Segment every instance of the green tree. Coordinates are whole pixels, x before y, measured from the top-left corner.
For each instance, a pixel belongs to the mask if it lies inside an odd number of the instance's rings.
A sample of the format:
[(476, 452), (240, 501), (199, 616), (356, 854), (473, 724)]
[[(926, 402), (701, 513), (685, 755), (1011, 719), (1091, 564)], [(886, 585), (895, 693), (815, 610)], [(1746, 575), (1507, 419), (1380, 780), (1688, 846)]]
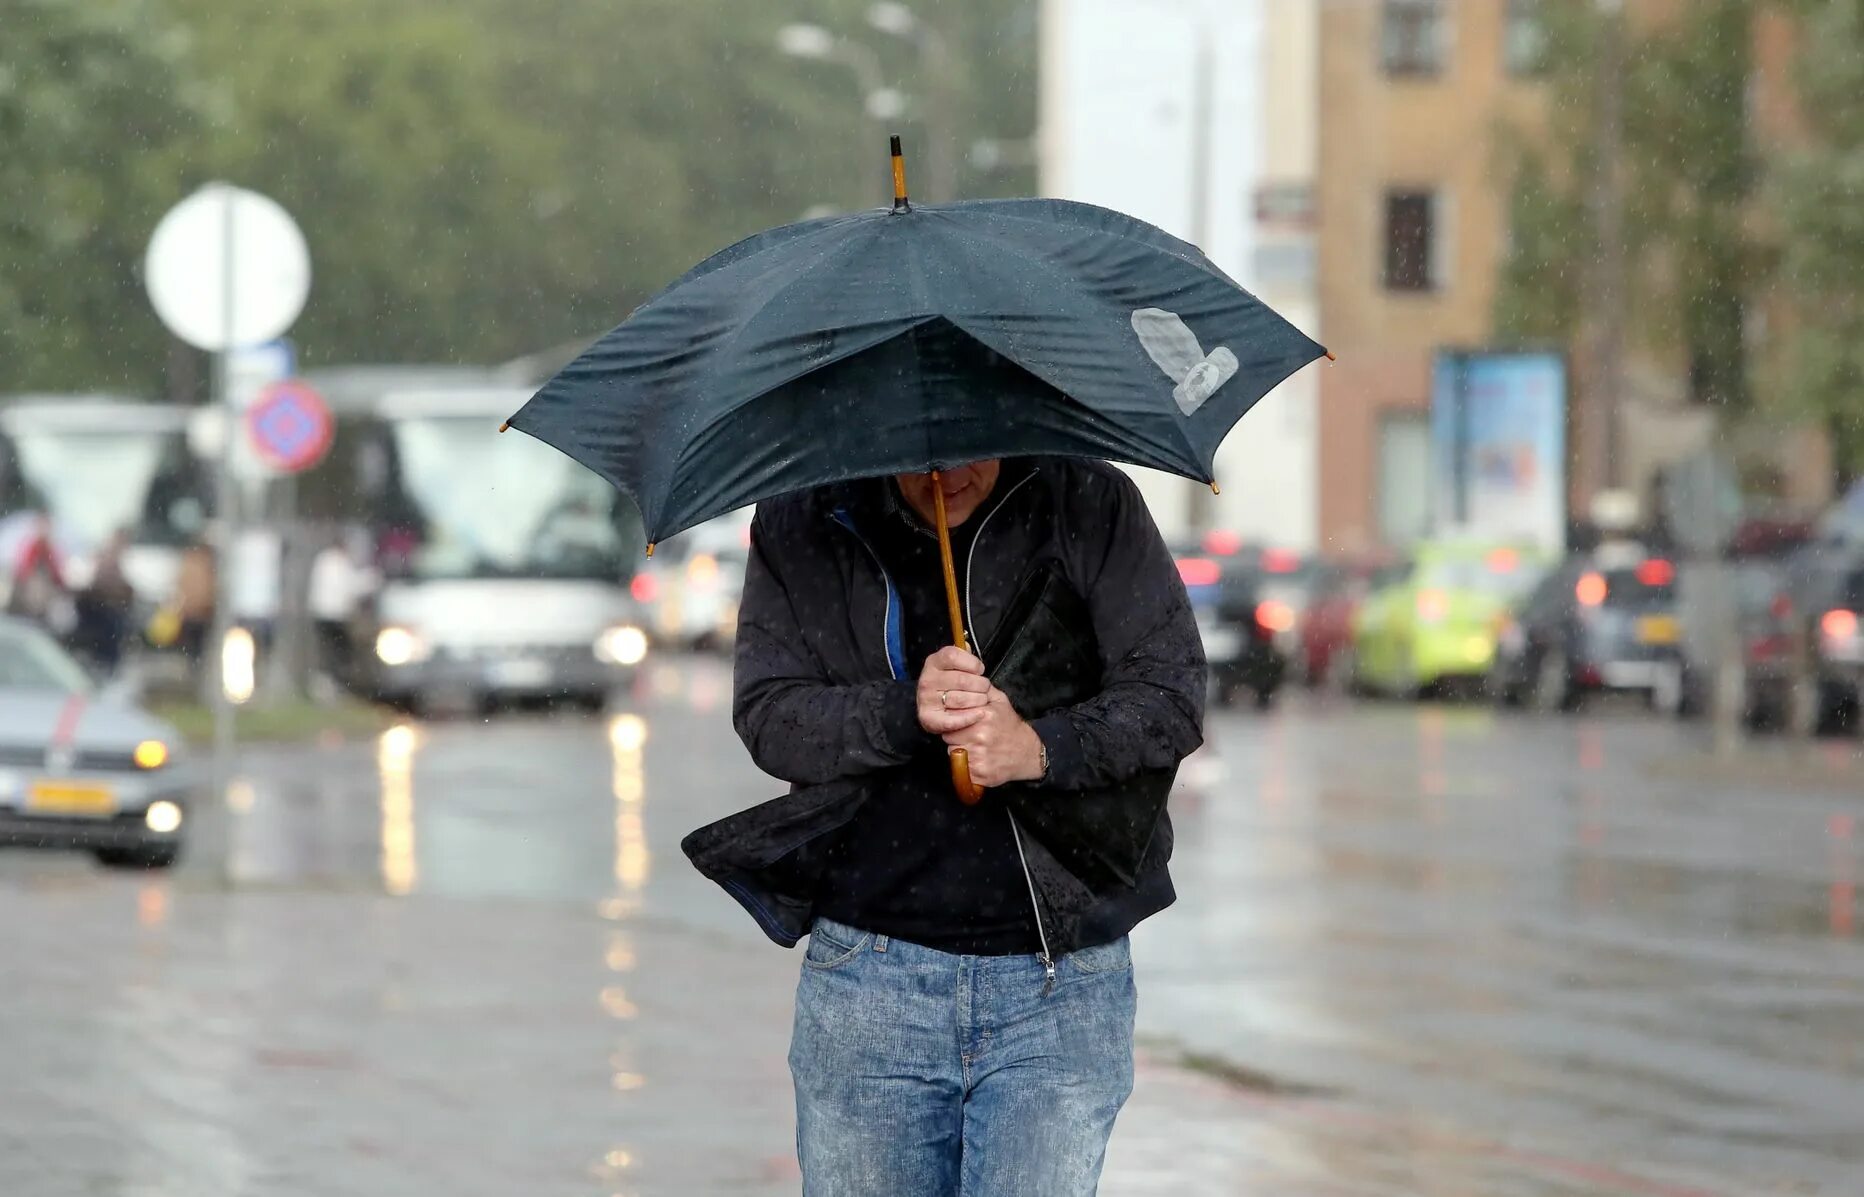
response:
[(160, 377), (166, 339), (141, 287), (140, 270), (147, 239), (160, 215), (179, 193), (181, 147), (199, 126), (200, 104), (190, 85), (189, 36), (154, 0), (9, 0), (0, 50), (0, 284), (0, 391), (89, 387), (149, 391)]
[(549, 324), (533, 301), (551, 281), (539, 266), (540, 184), (550, 160), (551, 130), (526, 126), (500, 95), (498, 42), (454, 6), (404, 4), (395, 0), (278, 0), (265, 6), (226, 5), (216, 0), (180, 0), (200, 41), (202, 62), (214, 65), (215, 121), (192, 159), (199, 177), (219, 176), (277, 198), (303, 228), (312, 256), (312, 296), (291, 335), (307, 360), (489, 360), (533, 346)]
[[(1678, 352), (1687, 364), (1691, 394), (1698, 400), (1744, 409), (1751, 395), (1746, 345), (1747, 312), (1769, 283), (1769, 260), (1751, 229), (1761, 177), (1747, 112), (1756, 0), (1696, 0), (1668, 24), (1631, 38), (1624, 57), (1622, 148), (1617, 165), (1623, 188), (1631, 339), (1645, 348)], [(1545, 3), (1548, 112), (1545, 128), (1511, 138), (1518, 151), (1511, 207), (1511, 237), (1495, 305), (1501, 335), (1522, 340), (1572, 340), (1585, 316), (1587, 275), (1600, 249), (1588, 203), (1603, 165), (1596, 122), (1603, 40), (1613, 27), (1588, 4)]]
[[(26, 8), (0, 41), (0, 174), (8, 204), (0, 216), (0, 385), (55, 387), (156, 382), (168, 345), (142, 294), (137, 266), (160, 213), (202, 182), (218, 177), (274, 196), (303, 226), (313, 259), (311, 300), (291, 333), (307, 362), (422, 360), (493, 361), (602, 331), (698, 258), (746, 234), (821, 206), (849, 208), (881, 201), (886, 156), (846, 69), (783, 57), (774, 42), (783, 22), (808, 19), (875, 47), (888, 80), (914, 99), (903, 130), (914, 145), (933, 84), (913, 46), (867, 27), (867, 0), (816, 0), (779, 13), (760, 0), (635, 0), (616, 6), (577, 0), (461, 0), (449, 5), (388, 0), (269, 0), (263, 7), (212, 0), (149, 0), (0, 0)], [(948, 40), (956, 156), (977, 137), (1023, 138), (1034, 124), (1034, 0), (925, 1), (915, 6)], [(968, 195), (1027, 188), (1027, 174), (964, 168), (958, 190)]]
[(1864, 472), (1864, 0), (1822, 0), (1802, 5), (1804, 23), (1795, 73), (1809, 140), (1781, 153), (1773, 188), (1782, 230), (1781, 279), (1792, 309), (1780, 371), (1787, 390), (1804, 408), (1823, 419), (1839, 452), (1839, 468), (1848, 478)]

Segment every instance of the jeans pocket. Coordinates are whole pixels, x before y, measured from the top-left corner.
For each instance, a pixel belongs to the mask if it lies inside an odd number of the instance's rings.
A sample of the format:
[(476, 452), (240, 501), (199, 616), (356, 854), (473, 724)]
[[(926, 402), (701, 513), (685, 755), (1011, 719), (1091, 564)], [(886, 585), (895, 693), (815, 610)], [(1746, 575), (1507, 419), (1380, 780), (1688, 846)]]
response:
[(1111, 942), (1079, 950), (1065, 957), (1065, 962), (1081, 973), (1093, 975), (1130, 971), (1132, 967), (1129, 939), (1125, 936)]
[(812, 929), (804, 956), (805, 967), (821, 970), (835, 969), (847, 964), (869, 946), (873, 938), (871, 934), (860, 934), (852, 944), (843, 943), (832, 933), (826, 933), (819, 925)]

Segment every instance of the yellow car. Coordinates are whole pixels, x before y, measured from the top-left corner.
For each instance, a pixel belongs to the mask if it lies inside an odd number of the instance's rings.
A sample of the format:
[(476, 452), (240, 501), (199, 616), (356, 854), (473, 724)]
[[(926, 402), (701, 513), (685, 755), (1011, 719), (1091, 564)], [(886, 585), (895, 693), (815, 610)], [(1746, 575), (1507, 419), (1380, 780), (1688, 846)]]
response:
[(1425, 543), (1409, 561), (1375, 576), (1373, 590), (1354, 617), (1352, 679), (1363, 688), (1406, 697), (1455, 681), (1480, 681), (1487, 675), (1496, 655), (1498, 629), (1509, 608), (1534, 585), (1552, 562), (1536, 548), (1505, 544), (1445, 541)]

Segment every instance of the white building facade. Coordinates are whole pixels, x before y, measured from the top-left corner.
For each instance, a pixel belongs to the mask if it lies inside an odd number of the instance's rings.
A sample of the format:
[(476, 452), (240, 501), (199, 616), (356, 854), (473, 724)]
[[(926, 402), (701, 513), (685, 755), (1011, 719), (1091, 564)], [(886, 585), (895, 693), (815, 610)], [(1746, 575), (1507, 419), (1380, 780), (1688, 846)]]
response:
[[(1042, 191), (1127, 212), (1199, 245), (1212, 260), (1311, 336), (1319, 337), (1313, 201), (1318, 129), (1318, 0), (1043, 0), (1038, 150)], [(1144, 470), (1133, 470), (1166, 537), (1181, 542), (1216, 527), (1273, 545), (1309, 551), (1318, 543), (1318, 389), (1311, 366), (1270, 394), (1240, 422), (1216, 457), (1220, 496), (1197, 484)]]

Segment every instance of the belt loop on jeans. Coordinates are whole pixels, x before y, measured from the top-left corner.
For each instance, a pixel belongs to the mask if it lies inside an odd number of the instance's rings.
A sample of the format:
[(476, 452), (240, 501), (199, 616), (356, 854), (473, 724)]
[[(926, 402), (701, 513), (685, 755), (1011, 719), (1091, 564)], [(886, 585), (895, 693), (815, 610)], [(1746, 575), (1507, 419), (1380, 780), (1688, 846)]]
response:
[(889, 937), (883, 934), (876, 935), (873, 944), (873, 950), (880, 953), (886, 953), (889, 942)]

